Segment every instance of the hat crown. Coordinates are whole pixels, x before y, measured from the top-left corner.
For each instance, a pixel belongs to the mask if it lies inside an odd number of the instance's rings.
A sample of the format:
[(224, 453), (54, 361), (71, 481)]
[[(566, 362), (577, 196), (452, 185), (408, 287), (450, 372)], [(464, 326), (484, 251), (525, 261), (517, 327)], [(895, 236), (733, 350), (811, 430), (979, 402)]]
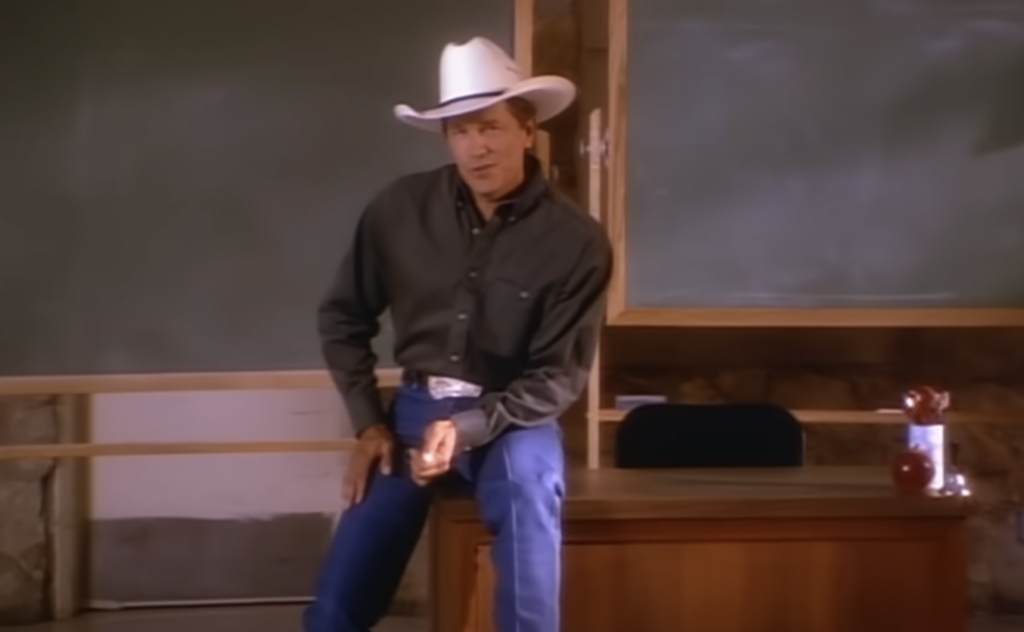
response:
[(517, 63), (503, 50), (488, 38), (476, 37), (463, 44), (448, 44), (442, 53), (440, 65), (440, 102), (445, 103), (458, 99), (487, 94), (500, 93), (514, 86), (523, 79)]

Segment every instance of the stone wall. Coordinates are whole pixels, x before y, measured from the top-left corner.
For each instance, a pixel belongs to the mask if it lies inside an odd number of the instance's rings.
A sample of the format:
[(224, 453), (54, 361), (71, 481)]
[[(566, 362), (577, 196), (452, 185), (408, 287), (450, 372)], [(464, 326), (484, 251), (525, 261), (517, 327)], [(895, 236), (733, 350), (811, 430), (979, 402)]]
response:
[[(47, 591), (49, 562), (48, 531), (46, 522), (47, 480), (53, 469), (53, 460), (20, 460), (16, 461), (0, 461), (0, 626), (44, 620), (47, 613)], [(56, 418), (54, 402), (48, 398), (0, 398), (0, 445), (51, 443), (56, 441)]]

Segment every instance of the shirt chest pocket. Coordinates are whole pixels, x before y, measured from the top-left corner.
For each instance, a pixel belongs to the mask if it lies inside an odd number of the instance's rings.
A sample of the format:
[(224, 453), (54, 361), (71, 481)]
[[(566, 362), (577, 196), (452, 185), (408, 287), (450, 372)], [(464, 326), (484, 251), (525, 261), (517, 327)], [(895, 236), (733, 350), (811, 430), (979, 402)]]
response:
[(476, 343), (482, 351), (499, 356), (512, 357), (524, 356), (528, 350), (530, 340), (539, 325), (542, 314), (544, 293), (519, 281), (500, 277), (495, 277), (487, 280), (481, 284), (478, 296), (481, 317), (477, 323), (477, 338)]

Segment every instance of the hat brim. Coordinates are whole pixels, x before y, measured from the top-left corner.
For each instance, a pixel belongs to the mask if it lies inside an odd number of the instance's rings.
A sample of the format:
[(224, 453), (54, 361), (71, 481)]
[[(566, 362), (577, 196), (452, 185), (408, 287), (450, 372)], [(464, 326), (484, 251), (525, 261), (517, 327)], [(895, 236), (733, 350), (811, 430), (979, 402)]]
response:
[(399, 121), (427, 131), (438, 132), (442, 130), (441, 120), (482, 110), (495, 104), (515, 97), (519, 97), (530, 101), (536, 109), (536, 118), (538, 123), (550, 119), (563, 111), (572, 103), (576, 96), (576, 89), (573, 83), (561, 77), (555, 76), (541, 76), (524, 80), (500, 94), (484, 97), (463, 99), (435, 108), (423, 111), (417, 110), (408, 105), (401, 104), (394, 107), (394, 115)]

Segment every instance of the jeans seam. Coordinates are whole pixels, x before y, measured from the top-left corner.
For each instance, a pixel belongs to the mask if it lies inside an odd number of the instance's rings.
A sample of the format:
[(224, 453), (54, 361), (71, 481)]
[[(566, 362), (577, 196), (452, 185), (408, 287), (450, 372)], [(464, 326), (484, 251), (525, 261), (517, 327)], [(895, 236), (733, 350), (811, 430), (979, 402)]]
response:
[[(513, 592), (512, 590), (514, 612), (520, 612), (519, 601), (520, 590), (519, 589), (519, 573), (517, 520), (517, 516), (515, 499), (510, 496), (511, 522), (511, 533), (509, 538), (511, 545)], [(505, 466), (507, 480), (511, 482), (513, 480), (511, 470), (510, 461), (507, 450), (507, 446), (502, 445), (502, 455)], [(519, 632), (521, 621), (518, 616), (514, 618), (517, 632)]]

